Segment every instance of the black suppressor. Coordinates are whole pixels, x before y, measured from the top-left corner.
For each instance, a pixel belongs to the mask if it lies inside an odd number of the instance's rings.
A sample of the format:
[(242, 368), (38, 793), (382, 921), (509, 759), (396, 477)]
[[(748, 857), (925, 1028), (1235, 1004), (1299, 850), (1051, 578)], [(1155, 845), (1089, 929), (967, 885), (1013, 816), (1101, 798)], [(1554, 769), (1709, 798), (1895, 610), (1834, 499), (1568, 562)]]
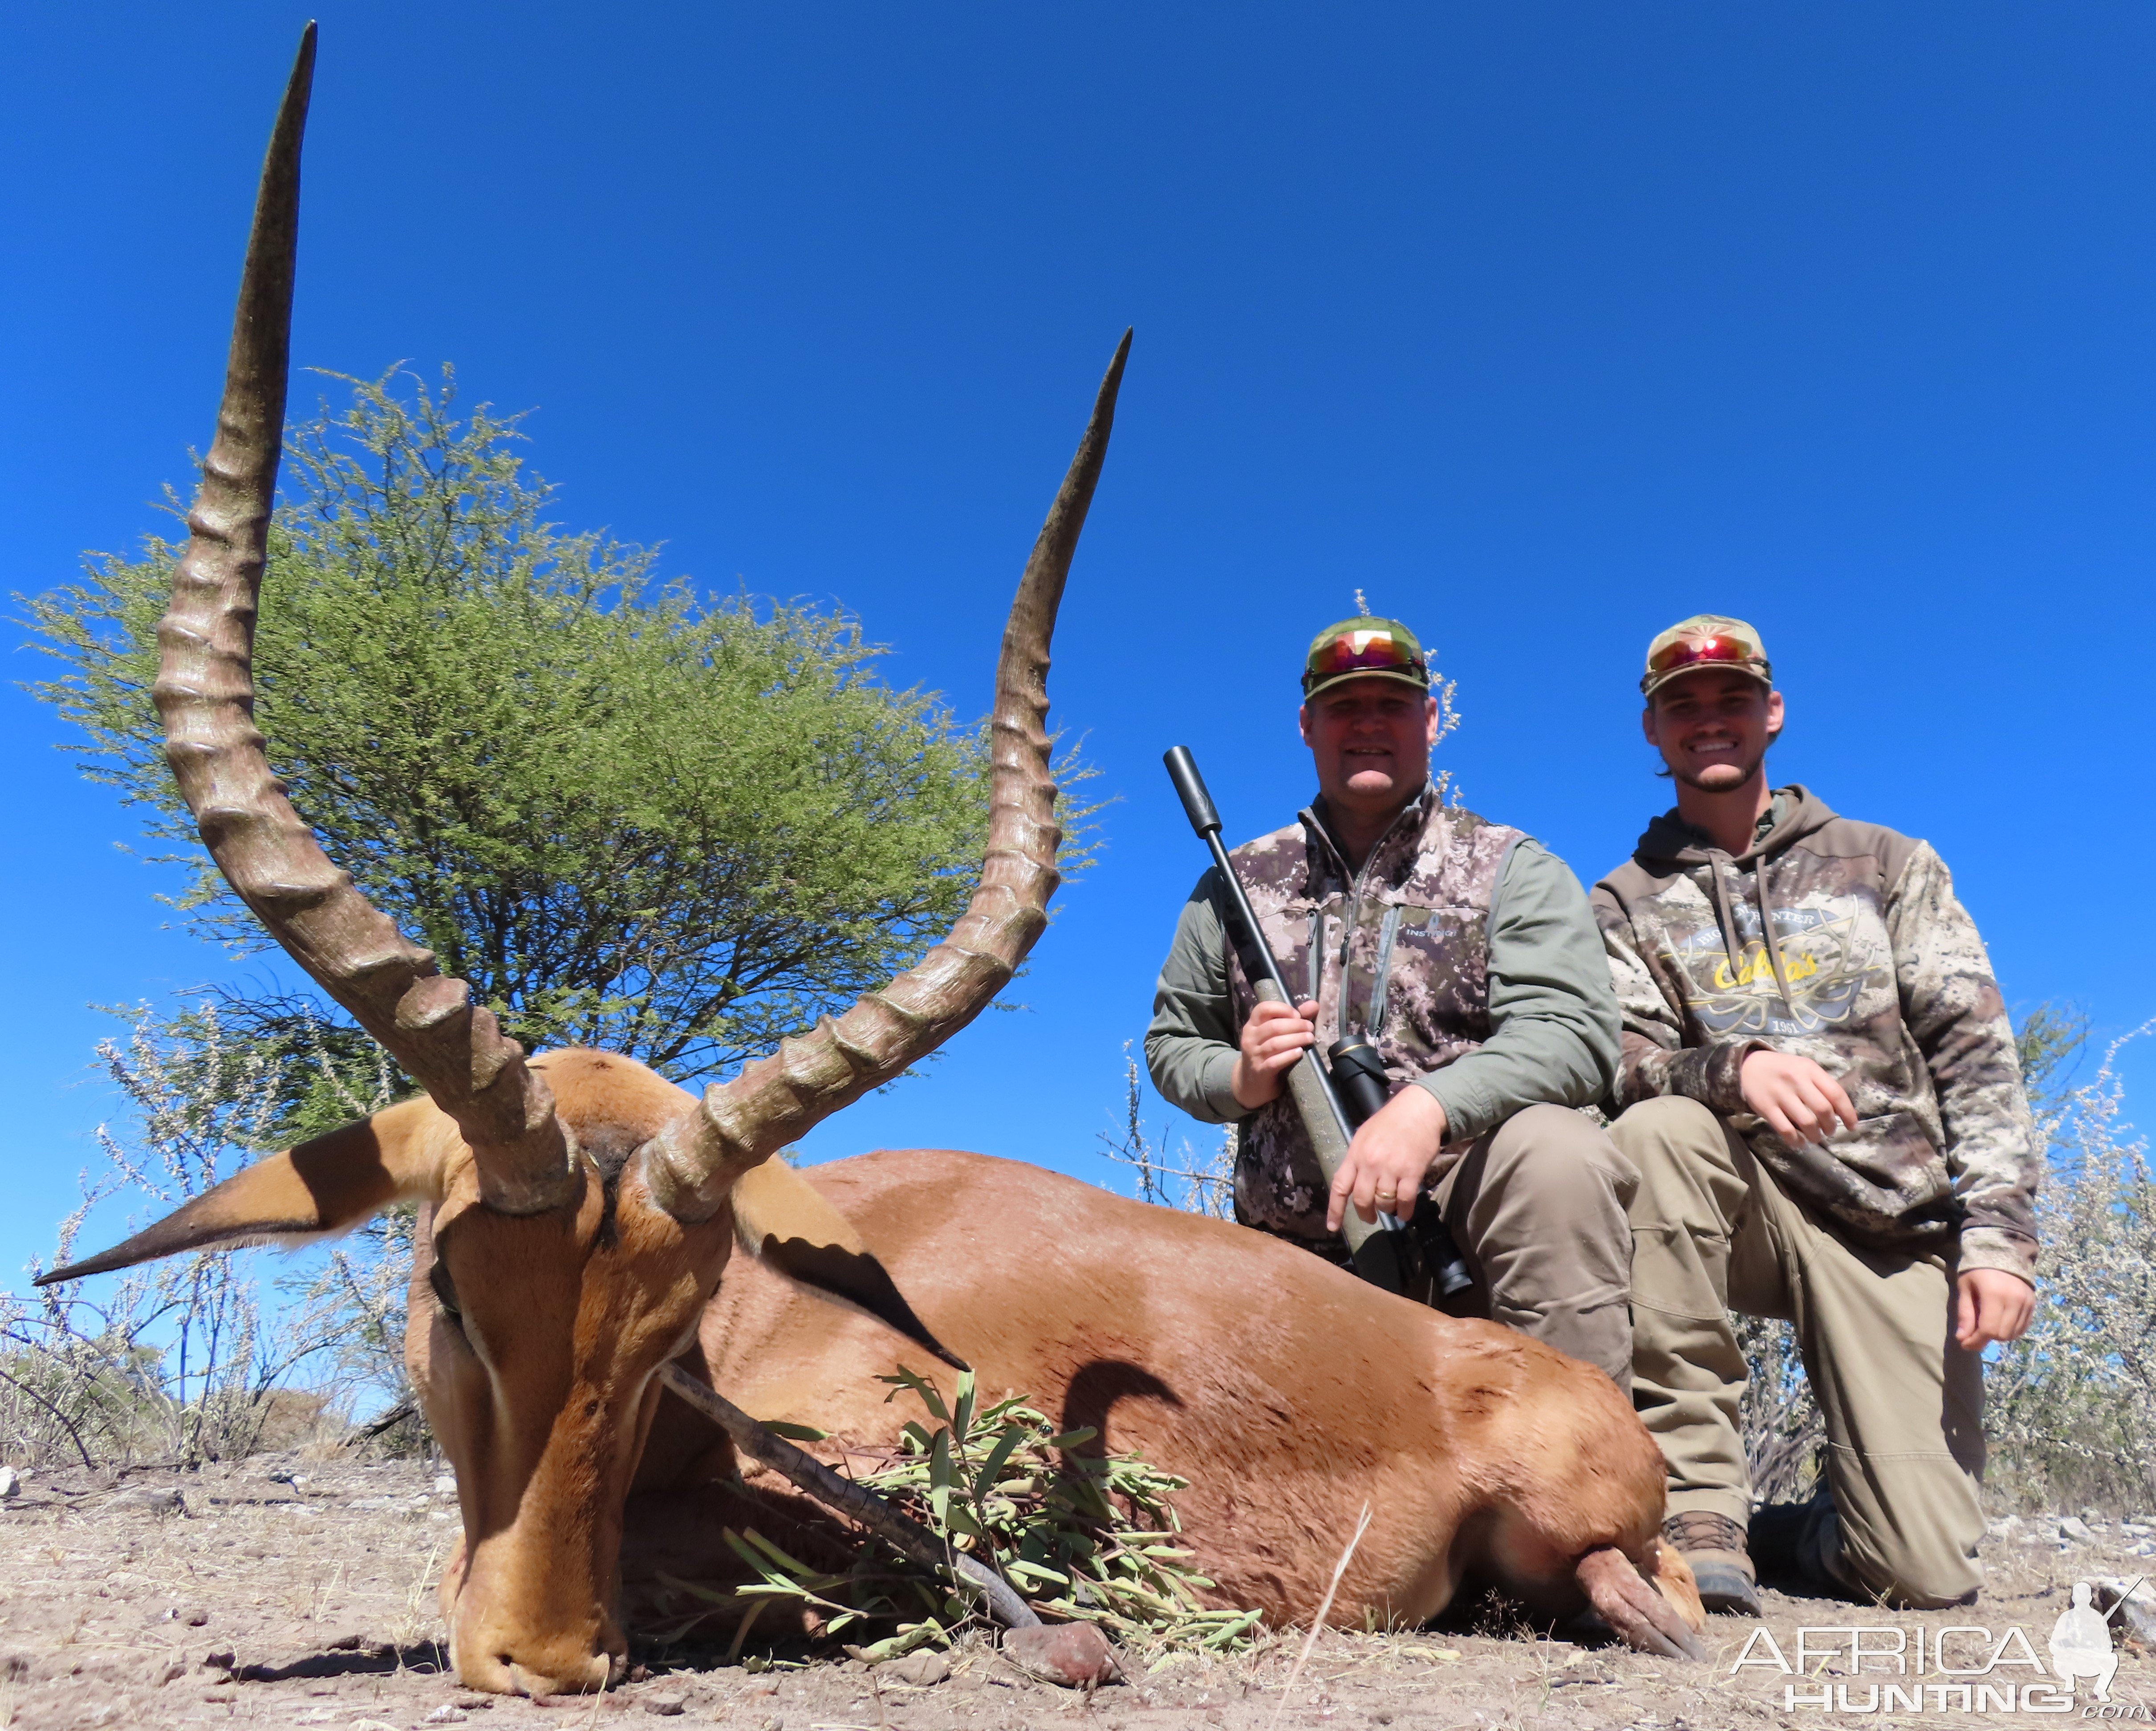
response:
[[(1389, 1082), (1378, 1053), (1366, 1039), (1351, 1037), (1337, 1041), (1327, 1053), (1334, 1087), (1352, 1127), (1358, 1128), (1387, 1103), (1390, 1097)], [(1435, 1200), (1426, 1200), (1419, 1215), (1407, 1222), (1405, 1229), (1417, 1238), (1427, 1267), (1440, 1295), (1450, 1297), (1472, 1286), (1472, 1275), (1443, 1220), (1436, 1215)]]

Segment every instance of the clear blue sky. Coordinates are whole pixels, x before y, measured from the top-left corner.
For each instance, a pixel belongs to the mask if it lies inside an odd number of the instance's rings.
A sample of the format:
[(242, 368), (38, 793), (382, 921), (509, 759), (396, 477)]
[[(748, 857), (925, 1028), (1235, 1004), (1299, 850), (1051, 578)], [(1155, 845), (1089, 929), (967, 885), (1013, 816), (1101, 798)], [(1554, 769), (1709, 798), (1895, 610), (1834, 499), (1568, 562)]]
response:
[[(532, 416), (532, 465), (562, 485), (561, 519), (667, 546), (665, 565), (716, 587), (838, 601), (895, 650), (890, 672), (983, 709), (1003, 607), (1120, 331), (1137, 330), (1117, 433), (1059, 633), (1052, 696), (1116, 794), (1100, 866), (1064, 896), (1014, 1014), (985, 1017), (933, 1068), (821, 1129), (813, 1152), (941, 1143), (1090, 1171), (1178, 905), (1201, 862), (1158, 768), (1164, 746), (1192, 744), (1240, 835), (1285, 822), (1309, 790), (1292, 717), (1301, 645), (1361, 587), (1434, 644), (1467, 718), (1448, 756), (1474, 807), (1539, 835), (1589, 878), (1614, 862), (1667, 795), (1635, 733), (1637, 659), (1656, 628), (1702, 608), (1748, 616), (1767, 634), (1791, 706), (1778, 773), (1939, 845), (1985, 932), (2010, 1001), (2077, 999), (2110, 1031), (2156, 1014), (2149, 691), (2156, 439), (2156, 12), (2124, 4), (944, 8), (335, 4), (326, 5), (307, 174), (295, 358), (350, 372), (454, 361), (470, 395)], [(6, 588), (34, 592), (158, 523), (151, 501), (209, 435), (254, 176), (303, 11), (262, 4), (12, 8), (0, 66), (0, 378)], [(102, 1002), (157, 996), (234, 966), (165, 924), (162, 875), (120, 852), (131, 818), (55, 752), (56, 722), (12, 686), (5, 691), (8, 1172), (0, 1270), (46, 1246), (109, 1099), (87, 1073)]]

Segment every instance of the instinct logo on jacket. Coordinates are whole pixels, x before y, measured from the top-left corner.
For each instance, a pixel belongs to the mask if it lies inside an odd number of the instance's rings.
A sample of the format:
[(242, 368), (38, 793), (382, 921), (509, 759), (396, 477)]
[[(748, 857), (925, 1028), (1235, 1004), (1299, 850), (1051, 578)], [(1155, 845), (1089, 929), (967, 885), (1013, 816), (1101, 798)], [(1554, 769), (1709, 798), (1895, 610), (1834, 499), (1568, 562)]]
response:
[[(1947, 868), (1928, 844), (1840, 817), (1800, 785), (1779, 789), (1763, 831), (1744, 854), (1732, 857), (1671, 811), (1650, 824), (1630, 860), (1597, 883), (1590, 896), (1611, 962), (1625, 1029), (1615, 1107), (1665, 1094), (1688, 1095), (1722, 1114), (1783, 1186), (1858, 1242), (1904, 1247), (1958, 1240), (1961, 1266), (1994, 1266), (2033, 1278), (2036, 1248), (2033, 1199), (2041, 1169), (2012, 1030), (1976, 927), (1954, 896)], [(1762, 1049), (1811, 1057), (1847, 1090), (1861, 1122), (1819, 1146), (1789, 1147), (1744, 1106), (1738, 1080), (1743, 1058)]]
[[(1313, 809), (1304, 809), (1297, 823), (1236, 848), (1230, 855), (1291, 993), (1317, 1001), (1319, 1050), (1349, 1033), (1365, 1035), (1378, 1050), (1395, 1087), (1475, 1050), (1489, 1037), (1487, 928), (1494, 892), (1511, 851), (1524, 835), (1426, 794), (1403, 812), (1353, 874)], [(1241, 1122), (1235, 1181), (1237, 1217), (1246, 1225), (1323, 1241), (1327, 1185), (1290, 1096), (1285, 1092)], [(1255, 1007), (1251, 984), (1229, 946), (1229, 975), (1239, 1025)], [(1441, 1163), (1430, 1174), (1433, 1183), (1451, 1163)]]

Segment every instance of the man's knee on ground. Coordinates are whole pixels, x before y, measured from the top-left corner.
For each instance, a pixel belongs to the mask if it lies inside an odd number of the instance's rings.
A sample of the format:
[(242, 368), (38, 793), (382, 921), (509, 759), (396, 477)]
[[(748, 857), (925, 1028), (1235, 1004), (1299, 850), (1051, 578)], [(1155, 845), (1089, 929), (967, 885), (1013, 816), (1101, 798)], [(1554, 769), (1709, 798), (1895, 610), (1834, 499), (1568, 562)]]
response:
[(1917, 1544), (1892, 1539), (1877, 1547), (1851, 1546), (1845, 1534), (1840, 1564), (1860, 1594), (1897, 1609), (1938, 1610), (1974, 1602), (1982, 1582), (1979, 1564), (1953, 1544)]

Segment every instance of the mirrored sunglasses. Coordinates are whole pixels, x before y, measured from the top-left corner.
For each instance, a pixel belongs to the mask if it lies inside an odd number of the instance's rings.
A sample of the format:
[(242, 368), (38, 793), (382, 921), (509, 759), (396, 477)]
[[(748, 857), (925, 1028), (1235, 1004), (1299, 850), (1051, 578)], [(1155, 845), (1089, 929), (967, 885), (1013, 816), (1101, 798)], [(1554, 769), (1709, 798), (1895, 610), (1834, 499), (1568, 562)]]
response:
[(1306, 665), (1304, 685), (1356, 671), (1406, 672), (1426, 679), (1423, 657), (1388, 630), (1348, 630), (1322, 645), (1310, 655)]
[(1681, 668), (1714, 665), (1756, 665), (1763, 670), (1767, 662), (1759, 645), (1738, 634), (1720, 633), (1712, 635), (1681, 639), (1662, 648), (1650, 658), (1649, 677), (1657, 677)]

